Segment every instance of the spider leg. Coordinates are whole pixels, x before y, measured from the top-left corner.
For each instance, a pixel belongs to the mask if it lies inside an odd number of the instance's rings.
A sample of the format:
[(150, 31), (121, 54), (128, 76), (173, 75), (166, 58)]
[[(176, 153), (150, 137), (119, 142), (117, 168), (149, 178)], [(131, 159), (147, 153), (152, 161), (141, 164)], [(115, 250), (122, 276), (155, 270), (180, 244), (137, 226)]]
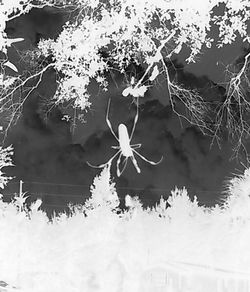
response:
[(137, 109), (135, 117), (133, 126), (131, 134), (129, 140), (130, 138), (130, 142), (132, 138), (134, 133), (135, 129), (138, 119), (139, 112), (138, 108), (139, 106), (138, 102), (139, 98), (137, 96), (137, 102), (136, 103)]
[(122, 152), (121, 152), (117, 160), (117, 164), (116, 162), (117, 166), (117, 176), (119, 177), (121, 174), (119, 167), (120, 162), (121, 160)]
[(131, 147), (131, 148), (136, 149), (140, 148), (142, 144), (140, 143), (136, 144), (132, 144)]
[(103, 168), (108, 165), (111, 161), (109, 161), (103, 164), (97, 165), (93, 165), (87, 161), (86, 163), (91, 167), (94, 168)]
[(117, 141), (119, 142), (119, 140), (113, 129), (111, 124), (109, 120), (109, 112), (111, 99), (109, 99), (108, 104), (108, 106), (106, 116), (106, 122), (111, 132)]
[(112, 149), (120, 149), (120, 146), (111, 146)]
[[(139, 173), (141, 173), (141, 171), (135, 158), (133, 154), (132, 156), (130, 156), (131, 159), (135, 168), (137, 169), (135, 170)], [(135, 151), (134, 149), (133, 151)]]
[(119, 166), (121, 162), (121, 158), (122, 154), (121, 152), (117, 160), (117, 176), (120, 177), (124, 171), (127, 165), (127, 161), (128, 159), (126, 156), (123, 167), (121, 171), (120, 170)]
[(128, 158), (126, 158), (124, 164), (123, 169), (122, 167), (121, 175), (123, 173), (126, 168), (128, 160)]
[(93, 165), (87, 161), (86, 163), (91, 167), (96, 168), (102, 168), (109, 164), (111, 164), (111, 163), (113, 160), (121, 151), (120, 150), (112, 156), (106, 163), (98, 165), (97, 166)]
[(158, 162), (151, 161), (146, 158), (137, 151), (133, 149), (131, 150), (134, 151), (140, 158), (149, 163), (152, 165), (156, 165), (160, 163), (163, 159), (163, 155), (161, 158)]

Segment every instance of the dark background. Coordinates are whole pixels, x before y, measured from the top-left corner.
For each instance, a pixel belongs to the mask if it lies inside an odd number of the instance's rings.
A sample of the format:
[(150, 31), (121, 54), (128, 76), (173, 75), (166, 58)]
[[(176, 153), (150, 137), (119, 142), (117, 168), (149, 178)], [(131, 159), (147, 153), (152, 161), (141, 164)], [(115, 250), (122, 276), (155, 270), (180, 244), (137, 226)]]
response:
[[(117, 144), (105, 122), (105, 117), (108, 99), (111, 98), (110, 119), (115, 130), (119, 123), (125, 123), (130, 131), (132, 127), (136, 109), (134, 105), (121, 94), (125, 86), (120, 75), (110, 80), (110, 87), (108, 92), (104, 93), (93, 83), (90, 89), (92, 106), (90, 110), (84, 115), (85, 122), (76, 121), (76, 127), (70, 122), (62, 120), (64, 114), (68, 113), (75, 114), (70, 110), (64, 110), (54, 107), (46, 114), (43, 109), (43, 101), (51, 98), (56, 90), (55, 73), (52, 69), (44, 75), (43, 80), (37, 89), (33, 91), (24, 104), (22, 114), (15, 125), (9, 130), (5, 145), (13, 144), (15, 152), (14, 157), (15, 168), (8, 168), (8, 173), (16, 177), (5, 190), (6, 198), (11, 194), (19, 191), (19, 179), (24, 181), (23, 190), (28, 192), (33, 199), (40, 195), (43, 199), (43, 206), (49, 213), (53, 210), (63, 210), (69, 201), (76, 203), (82, 203), (89, 195), (89, 189), (94, 177), (101, 171), (87, 166), (86, 161), (96, 165), (106, 162), (115, 152), (109, 146)], [(197, 195), (200, 203), (210, 206), (221, 201), (222, 197), (221, 193), (226, 180), (243, 169), (239, 161), (231, 160), (232, 152), (232, 146), (225, 135), (219, 148), (216, 143), (211, 147), (211, 138), (203, 135), (200, 131), (175, 115), (169, 107), (165, 77), (160, 77), (154, 87), (150, 89), (140, 104), (139, 113), (139, 118), (133, 140), (134, 143), (142, 143), (140, 153), (150, 160), (158, 161), (162, 155), (164, 160), (157, 166), (153, 166), (136, 157), (142, 172), (138, 175), (130, 161), (121, 178), (116, 177), (115, 161), (112, 171), (119, 195), (122, 201), (125, 194), (139, 195), (145, 205), (153, 205), (162, 195), (167, 197), (172, 189), (185, 186), (191, 195)], [(174, 74), (178, 77), (178, 81), (186, 86), (199, 89), (205, 97), (215, 100), (220, 100), (225, 92), (223, 85), (225, 76), (224, 71), (226, 65), (235, 62), (243, 53), (244, 46), (239, 41), (221, 49), (214, 47), (203, 52), (197, 64), (185, 64), (188, 51), (184, 50), (173, 63), (175, 67)], [(26, 64), (19, 53), (29, 49), (34, 49), (41, 38), (55, 38), (62, 28), (63, 23), (69, 18), (69, 14), (47, 9), (34, 9), (29, 13), (7, 24), (6, 31), (10, 37), (23, 37), (25, 41), (17, 43), (10, 48), (8, 54), (9, 59), (18, 67), (21, 72), (26, 69)], [(132, 66), (127, 71), (133, 73), (143, 69)]]

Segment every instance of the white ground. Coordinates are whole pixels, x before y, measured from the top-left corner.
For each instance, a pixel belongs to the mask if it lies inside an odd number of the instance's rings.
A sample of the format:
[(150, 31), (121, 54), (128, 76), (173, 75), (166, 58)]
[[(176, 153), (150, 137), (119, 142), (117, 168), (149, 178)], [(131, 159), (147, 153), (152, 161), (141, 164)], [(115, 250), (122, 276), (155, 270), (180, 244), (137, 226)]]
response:
[(207, 208), (199, 207), (196, 201), (190, 202), (186, 189), (173, 191), (168, 201), (171, 206), (166, 209), (166, 201), (161, 200), (154, 209), (143, 210), (138, 200), (126, 197), (128, 211), (117, 214), (118, 199), (114, 184), (110, 179), (109, 171), (106, 167), (95, 180), (91, 189), (92, 197), (84, 206), (72, 207), (72, 217), (64, 214), (50, 221), (39, 208), (40, 202), (36, 202), (30, 211), (26, 210), (20, 198), (10, 204), (0, 201), (0, 291), (35, 292), (90, 292), (95, 291), (106, 292), (213, 292), (250, 291), (250, 200), (248, 195), (250, 188), (249, 169), (243, 176), (233, 179), (228, 186), (228, 197), (223, 207)]

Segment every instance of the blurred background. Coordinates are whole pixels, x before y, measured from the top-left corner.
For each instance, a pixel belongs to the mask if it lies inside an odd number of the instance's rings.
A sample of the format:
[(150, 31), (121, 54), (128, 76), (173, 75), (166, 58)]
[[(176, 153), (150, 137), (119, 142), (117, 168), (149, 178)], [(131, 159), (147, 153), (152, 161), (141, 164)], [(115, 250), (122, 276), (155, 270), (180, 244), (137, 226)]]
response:
[[(49, 106), (56, 89), (56, 73), (52, 70), (45, 73), (40, 84), (25, 101), (22, 112), (15, 125), (11, 127), (5, 140), (5, 145), (13, 144), (15, 153), (14, 158), (15, 167), (11, 167), (6, 170), (7, 174), (15, 176), (3, 192), (5, 200), (10, 200), (14, 193), (18, 193), (20, 186), (19, 181), (24, 180), (23, 188), (32, 200), (41, 196), (43, 200), (42, 207), (49, 213), (66, 210), (68, 202), (83, 203), (90, 194), (89, 190), (95, 176), (99, 174), (102, 169), (94, 169), (87, 165), (87, 161), (95, 165), (105, 163), (116, 151), (110, 147), (117, 144), (105, 121), (108, 100), (111, 99), (109, 118), (115, 131), (120, 123), (126, 124), (130, 133), (136, 112), (136, 107), (132, 100), (122, 96), (122, 92), (126, 85), (119, 74), (110, 77), (110, 84), (108, 92), (103, 92), (93, 83), (90, 89), (92, 106), (88, 112), (83, 113), (81, 122), (73, 117), (77, 114), (72, 109)], [(149, 160), (157, 161), (163, 156), (162, 162), (155, 167), (135, 156), (142, 173), (138, 174), (130, 160), (121, 178), (116, 176), (116, 160), (112, 165), (112, 174), (122, 203), (126, 194), (139, 195), (144, 205), (153, 205), (163, 195), (166, 199), (175, 187), (186, 187), (191, 197), (196, 195), (201, 205), (211, 206), (223, 200), (222, 192), (228, 180), (236, 174), (240, 174), (246, 165), (244, 158), (232, 159), (232, 145), (225, 134), (219, 144), (183, 119), (174, 114), (169, 103), (164, 76), (158, 78), (155, 86), (151, 88), (140, 102), (139, 109), (139, 117), (132, 142), (143, 144), (138, 151)], [(215, 47), (204, 51), (196, 64), (186, 64), (187, 51), (183, 50), (170, 65), (170, 74), (185, 86), (199, 90), (203, 97), (215, 102), (223, 99), (225, 92), (224, 82), (226, 66), (239, 60), (248, 49), (239, 41), (220, 49)], [(56, 38), (62, 28), (63, 23), (69, 19), (69, 14), (46, 9), (34, 9), (29, 13), (14, 20), (7, 25), (6, 32), (10, 38), (23, 37), (25, 40), (12, 46), (8, 52), (8, 58), (23, 72), (31, 61), (24, 58), (23, 52), (35, 49), (41, 38)], [(132, 76), (141, 76), (143, 68), (131, 64), (126, 73)], [(176, 105), (184, 114), (185, 110), (176, 100)], [(68, 119), (68, 113), (73, 118)]]

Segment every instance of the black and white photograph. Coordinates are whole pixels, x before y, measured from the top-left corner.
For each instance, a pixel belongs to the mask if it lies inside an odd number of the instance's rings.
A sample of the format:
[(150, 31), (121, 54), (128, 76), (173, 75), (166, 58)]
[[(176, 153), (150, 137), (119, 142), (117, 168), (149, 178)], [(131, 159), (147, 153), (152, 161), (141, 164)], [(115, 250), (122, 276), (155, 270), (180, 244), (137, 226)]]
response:
[(250, 0), (0, 0), (0, 292), (250, 292)]

